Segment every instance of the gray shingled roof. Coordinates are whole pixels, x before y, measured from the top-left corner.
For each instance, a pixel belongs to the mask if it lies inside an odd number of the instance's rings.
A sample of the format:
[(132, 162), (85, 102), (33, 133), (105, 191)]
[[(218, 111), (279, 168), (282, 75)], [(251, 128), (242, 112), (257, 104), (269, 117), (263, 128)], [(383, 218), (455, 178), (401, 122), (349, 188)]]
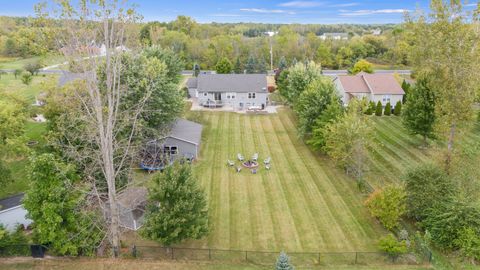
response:
[(197, 88), (197, 79), (195, 76), (194, 78), (190, 78), (188, 79), (186, 84), (188, 88)]
[(174, 123), (170, 132), (169, 137), (172, 137), (185, 141), (198, 145), (200, 144), (202, 131), (203, 127), (202, 125), (194, 122), (183, 119), (177, 119), (175, 123)]
[(199, 92), (235, 92), (239, 93), (256, 92), (260, 92), (267, 93), (267, 80), (265, 74), (200, 74), (197, 79), (197, 88)]
[(0, 200), (0, 211), (1, 211), (12, 208), (18, 206), (19, 206), (22, 204), (22, 200), (25, 194), (21, 193), (7, 198), (5, 198)]
[(62, 87), (66, 84), (75, 80), (84, 78), (84, 74), (82, 73), (78, 73), (64, 72), (60, 77), (58, 82), (58, 86)]

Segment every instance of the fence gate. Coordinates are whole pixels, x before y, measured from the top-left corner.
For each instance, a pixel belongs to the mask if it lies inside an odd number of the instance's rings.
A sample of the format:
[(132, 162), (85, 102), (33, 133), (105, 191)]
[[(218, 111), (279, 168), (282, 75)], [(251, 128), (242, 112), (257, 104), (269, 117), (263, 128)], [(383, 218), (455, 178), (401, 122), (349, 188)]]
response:
[(30, 245), (31, 254), (33, 258), (44, 258), (45, 251), (45, 247), (41, 245)]

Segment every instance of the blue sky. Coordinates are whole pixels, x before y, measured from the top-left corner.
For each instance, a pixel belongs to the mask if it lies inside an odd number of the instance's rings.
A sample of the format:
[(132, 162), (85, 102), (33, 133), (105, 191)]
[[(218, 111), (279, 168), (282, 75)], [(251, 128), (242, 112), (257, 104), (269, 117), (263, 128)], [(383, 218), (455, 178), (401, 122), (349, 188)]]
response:
[[(302, 1), (276, 0), (240, 0), (232, 1), (210, 0), (129, 0), (129, 3), (137, 4), (139, 13), (143, 15), (146, 21), (156, 20), (161, 21), (171, 21), (178, 15), (187, 15), (202, 23), (211, 22), (251, 22), (274, 23), (321, 23), (325, 24), (338, 23), (397, 23), (403, 21), (403, 11), (412, 11), (419, 7), (423, 9), (428, 9), (429, 0), (403, 0), (391, 1), (385, 0), (381, 1), (369, 0), (306, 0)], [(0, 15), (23, 16), (33, 14), (33, 6), (39, 0), (22, 0), (18, 1), (6, 0), (0, 0)]]

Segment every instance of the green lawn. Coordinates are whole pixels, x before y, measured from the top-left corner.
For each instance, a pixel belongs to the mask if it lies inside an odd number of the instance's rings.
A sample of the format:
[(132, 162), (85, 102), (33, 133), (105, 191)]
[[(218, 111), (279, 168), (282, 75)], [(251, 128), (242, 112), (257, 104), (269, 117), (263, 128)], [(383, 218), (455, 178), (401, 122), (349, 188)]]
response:
[(51, 80), (58, 81), (58, 75), (40, 75), (34, 76), (32, 81), (30, 85), (23, 84), (19, 76), (16, 80), (15, 77), (12, 73), (7, 74), (0, 76), (0, 94), (6, 93), (10, 93), (17, 94), (32, 103), (35, 101), (35, 97), (41, 92), (45, 90), (44, 85), (47, 81)]
[[(433, 160), (434, 155), (432, 146), (426, 149), (423, 146), (423, 141), (421, 137), (412, 135), (403, 127), (400, 117), (392, 116), (381, 116), (383, 117), (371, 116), (375, 123), (374, 146), (370, 151), (369, 166), (370, 170), (367, 175), (367, 179), (375, 188), (379, 188), (389, 184), (400, 183), (403, 175), (408, 169)], [(478, 131), (470, 131), (462, 136), (457, 134), (458, 145), (480, 141), (480, 135)], [(429, 143), (435, 145), (434, 141)]]
[[(372, 219), (363, 204), (364, 199), (351, 179), (347, 178), (343, 172), (336, 169), (328, 159), (314, 154), (298, 139), (292, 112), (283, 109), (279, 114), (254, 116), (231, 113), (204, 113), (205, 122), (201, 152), (201, 157), (196, 167), (196, 173), (208, 196), (211, 226), (211, 231), (207, 239), (199, 241), (191, 241), (181, 246), (200, 247), (207, 247), (223, 249), (309, 251), (376, 251), (378, 239), (386, 233), (379, 224)], [(255, 152), (260, 153), (260, 161), (270, 155), (272, 159), (272, 168), (269, 172), (262, 168), (256, 176), (244, 169), (241, 173), (236, 173), (234, 168), (226, 166), (226, 159), (236, 160), (236, 153), (243, 153), (248, 159)]]
[(48, 66), (58, 64), (65, 62), (64, 57), (60, 55), (49, 55), (47, 56), (38, 56), (27, 58), (0, 58), (0, 69), (23, 69), (26, 64), (34, 62), (39, 61), (45, 66)]

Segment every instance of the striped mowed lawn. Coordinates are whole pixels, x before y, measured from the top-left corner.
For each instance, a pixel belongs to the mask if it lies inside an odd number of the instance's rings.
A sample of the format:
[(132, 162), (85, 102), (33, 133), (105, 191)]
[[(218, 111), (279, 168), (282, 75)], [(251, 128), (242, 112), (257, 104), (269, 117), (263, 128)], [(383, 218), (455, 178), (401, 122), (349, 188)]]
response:
[[(204, 112), (205, 123), (200, 156), (195, 172), (208, 197), (211, 232), (205, 240), (187, 242), (183, 246), (228, 249), (311, 252), (376, 251), (379, 237), (386, 233), (376, 221), (372, 219), (363, 204), (364, 198), (360, 193), (355, 183), (339, 170), (327, 159), (312, 152), (297, 136), (293, 114), (285, 109), (274, 115), (245, 115), (233, 113), (211, 112)], [(272, 160), (272, 167), (269, 172), (262, 167), (256, 175), (245, 169), (238, 173), (226, 164), (227, 159), (236, 160), (237, 153), (242, 153), (247, 159), (257, 152), (262, 162), (269, 155)]]
[[(411, 135), (403, 125), (400, 117), (394, 116), (381, 116), (383, 117), (371, 116), (375, 126), (374, 137), (374, 145), (370, 151), (369, 164), (369, 171), (366, 177), (368, 182), (372, 184), (375, 188), (380, 188), (389, 184), (402, 183), (402, 177), (408, 169), (433, 160), (433, 151), (434, 147), (437, 143), (430, 141), (430, 143), (433, 147), (424, 148), (422, 138), (419, 136)], [(467, 146), (470, 144), (480, 141), (480, 135), (477, 128), (461, 134), (457, 134), (457, 142), (455, 147)]]

